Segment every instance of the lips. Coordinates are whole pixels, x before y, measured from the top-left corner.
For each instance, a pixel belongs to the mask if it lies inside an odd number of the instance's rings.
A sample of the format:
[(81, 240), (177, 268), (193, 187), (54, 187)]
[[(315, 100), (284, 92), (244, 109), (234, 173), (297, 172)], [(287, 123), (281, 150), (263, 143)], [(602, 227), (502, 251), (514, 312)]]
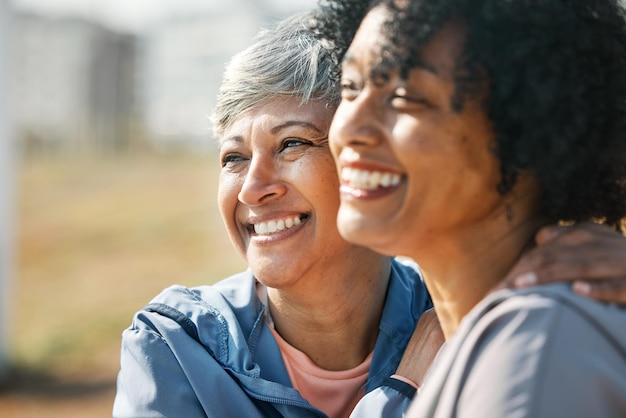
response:
[(264, 236), (273, 234), (284, 230), (289, 229), (302, 223), (301, 215), (293, 216), (265, 221), (252, 224), (255, 234)]
[(397, 173), (364, 170), (350, 167), (344, 167), (341, 172), (341, 179), (343, 184), (353, 189), (358, 189), (370, 191), (397, 186), (401, 180), (401, 175)]

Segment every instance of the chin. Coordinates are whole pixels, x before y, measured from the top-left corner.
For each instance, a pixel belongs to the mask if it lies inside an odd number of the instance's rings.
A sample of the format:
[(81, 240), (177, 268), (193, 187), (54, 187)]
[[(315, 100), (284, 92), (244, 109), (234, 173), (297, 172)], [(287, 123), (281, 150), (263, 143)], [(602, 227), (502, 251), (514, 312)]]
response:
[(391, 256), (395, 255), (387, 241), (389, 241), (386, 233), (389, 229), (385, 228), (381, 229), (373, 226), (372, 222), (368, 222), (364, 217), (350, 217), (342, 216), (340, 211), (337, 225), (341, 236), (347, 241), (355, 245), (362, 246), (381, 254)]

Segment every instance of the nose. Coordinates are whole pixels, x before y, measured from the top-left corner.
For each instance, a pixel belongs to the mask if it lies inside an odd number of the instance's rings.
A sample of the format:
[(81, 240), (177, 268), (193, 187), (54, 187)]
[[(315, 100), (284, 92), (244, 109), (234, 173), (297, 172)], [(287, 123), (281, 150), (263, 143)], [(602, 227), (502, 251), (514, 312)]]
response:
[(384, 110), (376, 102), (374, 96), (363, 91), (358, 97), (350, 100), (342, 100), (334, 116), (330, 131), (330, 138), (335, 148), (348, 146), (352, 147), (365, 146), (374, 146), (378, 144), (381, 139), (382, 132), (381, 125), (384, 114)]
[(280, 176), (280, 172), (274, 160), (270, 158), (253, 157), (250, 162), (241, 190), (238, 194), (238, 200), (242, 203), (249, 206), (257, 206), (278, 198), (284, 195), (287, 190), (286, 184), (282, 180)]

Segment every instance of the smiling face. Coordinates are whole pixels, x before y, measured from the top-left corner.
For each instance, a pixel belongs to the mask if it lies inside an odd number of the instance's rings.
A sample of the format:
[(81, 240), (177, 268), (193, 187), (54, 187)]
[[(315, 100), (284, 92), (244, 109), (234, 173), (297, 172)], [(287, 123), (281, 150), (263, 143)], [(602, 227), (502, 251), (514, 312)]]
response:
[(446, 23), (422, 49), (416, 66), (402, 79), (396, 71), (373, 81), (370, 76), (384, 38), (380, 27), (387, 15), (385, 9), (378, 6), (366, 16), (347, 53), (342, 68), (342, 101), (337, 111), (330, 131), (331, 149), (336, 158), (341, 178), (341, 204), (338, 217), (339, 230), (346, 239), (384, 253), (407, 255), (413, 257), (436, 239), (474, 225), (500, 210), (504, 199), (495, 189), (500, 179), (498, 162), (491, 150), (494, 138), (491, 126), (478, 97), (465, 99), (461, 110), (454, 107), (455, 79), (458, 73), (457, 62), (462, 50), (464, 30), (461, 24)]
[(330, 270), (333, 262), (344, 262), (352, 251), (362, 251), (341, 238), (336, 227), (336, 219), (339, 202), (338, 192), (339, 186), (334, 163), (328, 145), (328, 129), (333, 113), (324, 103), (312, 102), (301, 105), (299, 97), (274, 99), (242, 115), (225, 132), (220, 142), (220, 158), (222, 166), (219, 182), (218, 203), (231, 240), (257, 277), (270, 287), (286, 287), (309, 273)]

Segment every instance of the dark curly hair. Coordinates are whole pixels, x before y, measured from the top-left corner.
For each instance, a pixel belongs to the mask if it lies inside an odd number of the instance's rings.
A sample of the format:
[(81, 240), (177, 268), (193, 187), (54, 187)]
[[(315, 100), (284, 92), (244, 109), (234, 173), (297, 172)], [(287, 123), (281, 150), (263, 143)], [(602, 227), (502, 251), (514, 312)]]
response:
[(626, 217), (626, 26), (623, 9), (618, 0), (410, 0), (400, 8), (391, 0), (321, 0), (317, 30), (319, 35), (335, 43), (337, 58), (342, 59), (362, 19), (371, 8), (383, 3), (392, 11), (385, 30), (387, 40), (381, 48), (379, 61), (373, 70), (373, 78), (393, 68), (404, 74), (415, 65), (420, 49), (446, 21), (458, 18), (468, 26), (464, 52), (458, 64), (453, 107), (461, 112), (465, 98), (477, 93), (479, 86), (488, 83), (490, 93), (483, 104), (496, 132), (495, 153), (501, 164), (501, 181), (497, 190), (504, 195), (512, 189), (521, 171), (531, 171), (542, 185), (542, 212), (551, 221), (578, 222), (588, 220), (602, 221), (622, 230), (622, 219)]

